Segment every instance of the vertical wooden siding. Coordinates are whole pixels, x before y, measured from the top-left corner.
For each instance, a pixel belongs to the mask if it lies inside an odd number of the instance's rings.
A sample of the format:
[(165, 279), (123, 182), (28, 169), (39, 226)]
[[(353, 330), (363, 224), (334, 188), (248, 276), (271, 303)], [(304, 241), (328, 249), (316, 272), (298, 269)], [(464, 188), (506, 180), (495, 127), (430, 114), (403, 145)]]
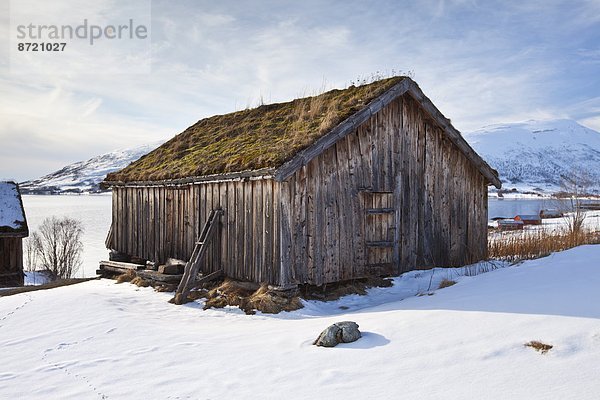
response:
[(0, 285), (23, 285), (23, 278), (22, 274), (23, 270), (23, 261), (22, 238), (6, 237), (4, 238), (0, 238)]
[(175, 186), (113, 187), (113, 221), (112, 247), (122, 253), (161, 263), (170, 257), (186, 260), (190, 257), (195, 241), (211, 210), (220, 206), (225, 212), (221, 219), (220, 234), (209, 246), (203, 268), (206, 273), (223, 268), (226, 275), (238, 279), (262, 282), (279, 283), (280, 263), (279, 231), (277, 224), (278, 214), (279, 183), (272, 180), (258, 179), (245, 181), (240, 180), (215, 183), (203, 183)]
[[(113, 247), (120, 252), (159, 262), (171, 257), (188, 260), (196, 237), (212, 208), (222, 207), (225, 211), (218, 240), (210, 244), (203, 270), (208, 273), (223, 268), (227, 276), (239, 279), (285, 285), (298, 283), (323, 284), (367, 276), (379, 272), (374, 266), (392, 260), (394, 273), (436, 266), (457, 266), (477, 261), (487, 256), (487, 190), (485, 178), (408, 94), (391, 103), (354, 131), (300, 169), (285, 182), (276, 182), (270, 179), (235, 180), (216, 183), (200, 183), (176, 186), (114, 187), (113, 192)], [(367, 241), (374, 239), (373, 217), (368, 217), (364, 193), (388, 193), (385, 202), (369, 203), (373, 207), (393, 206), (394, 212), (386, 222), (389, 226), (377, 237), (395, 242), (393, 249), (367, 250)]]
[(331, 282), (367, 276), (373, 273), (366, 244), (369, 234), (366, 210), (359, 194), (363, 192), (393, 192), (395, 226), (389, 234), (398, 243), (393, 256), (396, 274), (423, 267), (464, 265), (486, 257), (487, 219), (487, 189), (484, 177), (446, 137), (442, 130), (430, 120), (414, 99), (406, 95), (387, 106), (363, 125), (307, 164), (282, 185), (282, 203), (283, 207), (282, 234), (290, 237), (282, 237), (284, 256), (281, 261), (295, 267), (282, 280), (320, 285)]

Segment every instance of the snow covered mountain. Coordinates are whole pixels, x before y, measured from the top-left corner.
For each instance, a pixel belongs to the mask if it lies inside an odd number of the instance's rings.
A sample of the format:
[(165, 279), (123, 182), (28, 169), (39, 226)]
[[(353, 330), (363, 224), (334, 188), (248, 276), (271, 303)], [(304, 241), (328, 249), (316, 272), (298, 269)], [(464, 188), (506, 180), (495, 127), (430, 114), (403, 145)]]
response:
[(121, 169), (161, 145), (164, 141), (160, 141), (133, 148), (118, 150), (94, 157), (86, 161), (81, 161), (68, 165), (61, 169), (37, 179), (20, 183), (21, 192), (27, 194), (50, 194), (71, 193), (100, 192), (99, 183), (105, 178), (108, 173)]
[[(600, 133), (580, 125), (572, 120), (561, 119), (540, 121), (531, 120), (526, 122), (490, 125), (473, 132), (465, 133), (464, 137), (479, 154), (494, 168), (498, 170), (504, 189), (516, 188), (520, 191), (530, 191), (550, 193), (561, 191), (561, 176), (571, 176), (575, 173), (586, 172), (590, 179), (589, 192), (600, 193)], [(89, 160), (75, 163), (35, 180), (20, 183), (22, 193), (67, 193), (100, 192), (99, 184), (109, 172), (119, 170), (160, 145), (161, 141), (134, 148), (115, 151), (95, 157)]]
[(585, 127), (572, 120), (561, 119), (540, 121), (531, 120), (526, 122), (490, 125), (473, 132), (465, 133), (464, 137), (479, 154), (494, 168), (498, 170), (504, 189), (516, 188), (520, 191), (551, 192), (561, 191), (561, 176), (570, 176), (583, 173), (589, 177), (588, 192), (600, 193), (600, 133)]

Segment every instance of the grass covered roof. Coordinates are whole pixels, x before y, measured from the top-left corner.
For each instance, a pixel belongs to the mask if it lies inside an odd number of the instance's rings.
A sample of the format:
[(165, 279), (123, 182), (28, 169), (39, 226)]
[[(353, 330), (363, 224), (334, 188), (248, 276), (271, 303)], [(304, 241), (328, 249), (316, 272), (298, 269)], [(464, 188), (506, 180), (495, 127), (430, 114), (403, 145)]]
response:
[(394, 77), (359, 86), (351, 86), (342, 90), (333, 90), (314, 96), (294, 100), (290, 102), (265, 105), (224, 115), (218, 115), (200, 120), (175, 137), (120, 171), (109, 174), (105, 181), (113, 182), (156, 181), (279, 167), (301, 150), (305, 149), (341, 122), (363, 108), (371, 101), (405, 78)]

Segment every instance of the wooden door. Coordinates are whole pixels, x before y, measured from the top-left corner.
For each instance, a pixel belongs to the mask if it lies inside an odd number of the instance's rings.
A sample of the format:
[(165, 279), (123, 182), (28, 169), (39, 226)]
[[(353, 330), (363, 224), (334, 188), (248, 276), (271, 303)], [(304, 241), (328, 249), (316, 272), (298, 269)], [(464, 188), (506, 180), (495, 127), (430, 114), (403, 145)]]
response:
[(364, 236), (365, 240), (366, 270), (369, 275), (385, 276), (395, 274), (397, 261), (395, 255), (397, 250), (398, 242), (395, 238), (395, 218), (396, 212), (393, 192), (361, 192), (365, 233)]

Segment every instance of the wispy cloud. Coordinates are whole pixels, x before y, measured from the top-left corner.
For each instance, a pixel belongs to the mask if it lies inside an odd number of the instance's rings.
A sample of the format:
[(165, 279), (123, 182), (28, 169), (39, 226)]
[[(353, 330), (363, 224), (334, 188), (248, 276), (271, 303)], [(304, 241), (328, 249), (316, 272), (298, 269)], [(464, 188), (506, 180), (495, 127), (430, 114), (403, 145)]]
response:
[[(212, 2), (153, 0), (151, 73), (91, 74), (64, 63), (59, 72), (30, 76), (10, 74), (5, 58), (0, 58), (0, 172), (26, 179), (111, 149), (132, 146), (172, 136), (203, 117), (255, 105), (261, 95), (266, 101), (284, 101), (312, 91), (323, 85), (341, 87), (358, 77), (375, 71), (412, 70), (421, 88), (459, 129), (471, 130), (490, 123), (545, 117), (570, 117), (589, 122), (588, 126), (600, 128), (600, 111), (595, 100), (599, 91), (597, 55), (600, 38), (599, 1), (584, 1), (573, 4), (546, 1), (532, 2), (443, 1), (405, 2), (322, 1)], [(102, 7), (122, 7), (118, 1), (96, 1), (89, 15), (102, 14)], [(0, 37), (8, 37), (8, 17), (0, 12)], [(55, 8), (69, 14), (72, 0), (60, 0)], [(0, 49), (7, 47), (6, 39), (0, 39)]]

